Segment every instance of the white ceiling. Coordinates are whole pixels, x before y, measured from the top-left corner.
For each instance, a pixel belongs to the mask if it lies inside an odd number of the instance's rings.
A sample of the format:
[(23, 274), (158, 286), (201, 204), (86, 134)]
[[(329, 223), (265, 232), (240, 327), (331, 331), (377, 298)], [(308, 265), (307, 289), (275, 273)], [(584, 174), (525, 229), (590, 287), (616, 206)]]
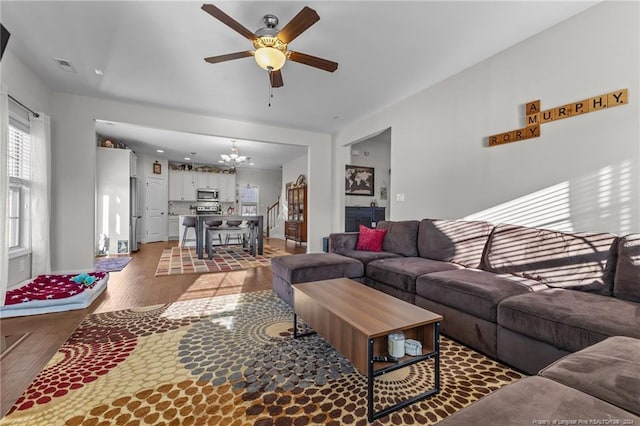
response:
[[(250, 57), (217, 64), (208, 64), (202, 58), (252, 49), (251, 42), (200, 9), (203, 2), (181, 1), (1, 1), (0, 20), (11, 33), (8, 47), (53, 90), (241, 120), (329, 133), (432, 85), (597, 3), (578, 1), (335, 1), (277, 2), (219, 1), (214, 4), (253, 32), (263, 26), (262, 16), (267, 13), (278, 15), (281, 28), (305, 5), (315, 8), (321, 20), (290, 43), (290, 49), (339, 62), (338, 71), (330, 73), (293, 62), (287, 63), (282, 70), (284, 87), (275, 89), (272, 107), (268, 107), (268, 76)], [(69, 60), (77, 72), (71, 73), (59, 68), (53, 57)], [(136, 127), (114, 124), (110, 129), (126, 138), (126, 131)], [(184, 146), (183, 153), (206, 151), (206, 145)], [(241, 153), (259, 161), (257, 150), (252, 152), (239, 143)], [(135, 129), (137, 138), (143, 143), (151, 140)], [(93, 72), (97, 68), (104, 71), (102, 77)], [(228, 148), (231, 142), (222, 140)]]

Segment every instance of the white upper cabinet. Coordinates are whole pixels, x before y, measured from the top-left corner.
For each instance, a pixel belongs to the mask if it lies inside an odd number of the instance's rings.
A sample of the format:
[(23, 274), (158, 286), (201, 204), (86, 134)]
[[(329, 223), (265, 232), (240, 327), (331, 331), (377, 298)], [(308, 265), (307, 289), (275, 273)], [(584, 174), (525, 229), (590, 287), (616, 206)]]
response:
[(197, 173), (190, 171), (183, 171), (183, 200), (188, 201), (196, 201), (196, 185)]
[(220, 176), (219, 199), (222, 202), (234, 202), (235, 198), (236, 174), (220, 174)]
[(176, 170), (169, 170), (169, 201), (196, 201), (196, 189), (217, 189), (219, 192), (219, 201), (230, 202), (235, 202), (236, 174), (204, 172), (199, 172)]
[(212, 189), (219, 189), (219, 179), (220, 173), (202, 172), (198, 172), (200, 173), (196, 173), (197, 189), (205, 189), (203, 188)]
[(178, 170), (169, 170), (169, 201), (195, 201), (196, 193), (196, 188), (194, 172)]

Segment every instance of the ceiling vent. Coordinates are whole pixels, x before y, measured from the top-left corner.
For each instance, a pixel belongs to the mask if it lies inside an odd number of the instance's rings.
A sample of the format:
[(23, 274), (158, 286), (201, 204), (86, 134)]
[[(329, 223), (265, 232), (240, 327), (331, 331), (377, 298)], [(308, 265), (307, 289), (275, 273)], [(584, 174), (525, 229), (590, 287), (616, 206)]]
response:
[(75, 73), (76, 71), (71, 62), (65, 59), (59, 58), (53, 58), (54, 60), (62, 70), (69, 72), (73, 72)]

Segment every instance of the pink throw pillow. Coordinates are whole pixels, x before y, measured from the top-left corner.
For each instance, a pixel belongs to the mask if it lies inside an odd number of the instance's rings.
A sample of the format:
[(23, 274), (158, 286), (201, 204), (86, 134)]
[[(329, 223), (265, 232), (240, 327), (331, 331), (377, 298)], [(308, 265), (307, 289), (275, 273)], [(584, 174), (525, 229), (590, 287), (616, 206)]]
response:
[(366, 251), (381, 252), (383, 243), (384, 237), (388, 229), (372, 229), (360, 224), (359, 229), (359, 235), (357, 243), (356, 250), (362, 251)]

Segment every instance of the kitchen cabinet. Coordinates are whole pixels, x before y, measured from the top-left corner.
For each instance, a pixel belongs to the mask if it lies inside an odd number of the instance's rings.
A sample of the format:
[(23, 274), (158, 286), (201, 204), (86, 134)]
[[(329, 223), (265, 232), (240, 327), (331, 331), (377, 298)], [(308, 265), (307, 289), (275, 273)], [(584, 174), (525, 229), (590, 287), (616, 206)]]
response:
[(306, 224), (307, 214), (307, 185), (299, 185), (295, 186), (289, 187), (287, 191), (287, 203), (288, 207), (287, 218), (285, 222), (285, 240), (292, 239), (300, 244), (307, 241), (307, 228)]
[(198, 172), (178, 170), (170, 170), (169, 175), (169, 201), (196, 201), (196, 190), (205, 188), (212, 189), (217, 189), (219, 192), (219, 201), (223, 202), (235, 202), (235, 196), (236, 174), (204, 172)]
[(367, 227), (371, 228), (373, 224), (383, 220), (385, 220), (385, 207), (345, 207), (345, 232), (359, 232), (359, 225), (363, 225)]
[(183, 200), (188, 201), (195, 201), (196, 197), (195, 177), (194, 172), (190, 171), (183, 172)]
[(171, 215), (168, 219), (168, 238), (171, 240), (179, 239), (180, 235), (179, 230), (180, 232), (179, 216)]
[(236, 174), (226, 174), (222, 173), (224, 174), (219, 174), (220, 179), (218, 188), (219, 192), (219, 200), (222, 202), (235, 202), (236, 196)]
[(220, 173), (204, 172), (196, 172), (196, 189), (205, 189), (203, 188), (212, 189), (219, 189), (219, 179)]
[(170, 170), (169, 175), (169, 201), (195, 201), (196, 194), (195, 177), (193, 171)]
[(168, 185), (169, 187), (169, 200), (174, 201), (181, 200), (183, 196), (183, 190), (182, 186), (183, 184), (182, 177), (179, 173), (179, 171), (170, 170), (169, 173)]

